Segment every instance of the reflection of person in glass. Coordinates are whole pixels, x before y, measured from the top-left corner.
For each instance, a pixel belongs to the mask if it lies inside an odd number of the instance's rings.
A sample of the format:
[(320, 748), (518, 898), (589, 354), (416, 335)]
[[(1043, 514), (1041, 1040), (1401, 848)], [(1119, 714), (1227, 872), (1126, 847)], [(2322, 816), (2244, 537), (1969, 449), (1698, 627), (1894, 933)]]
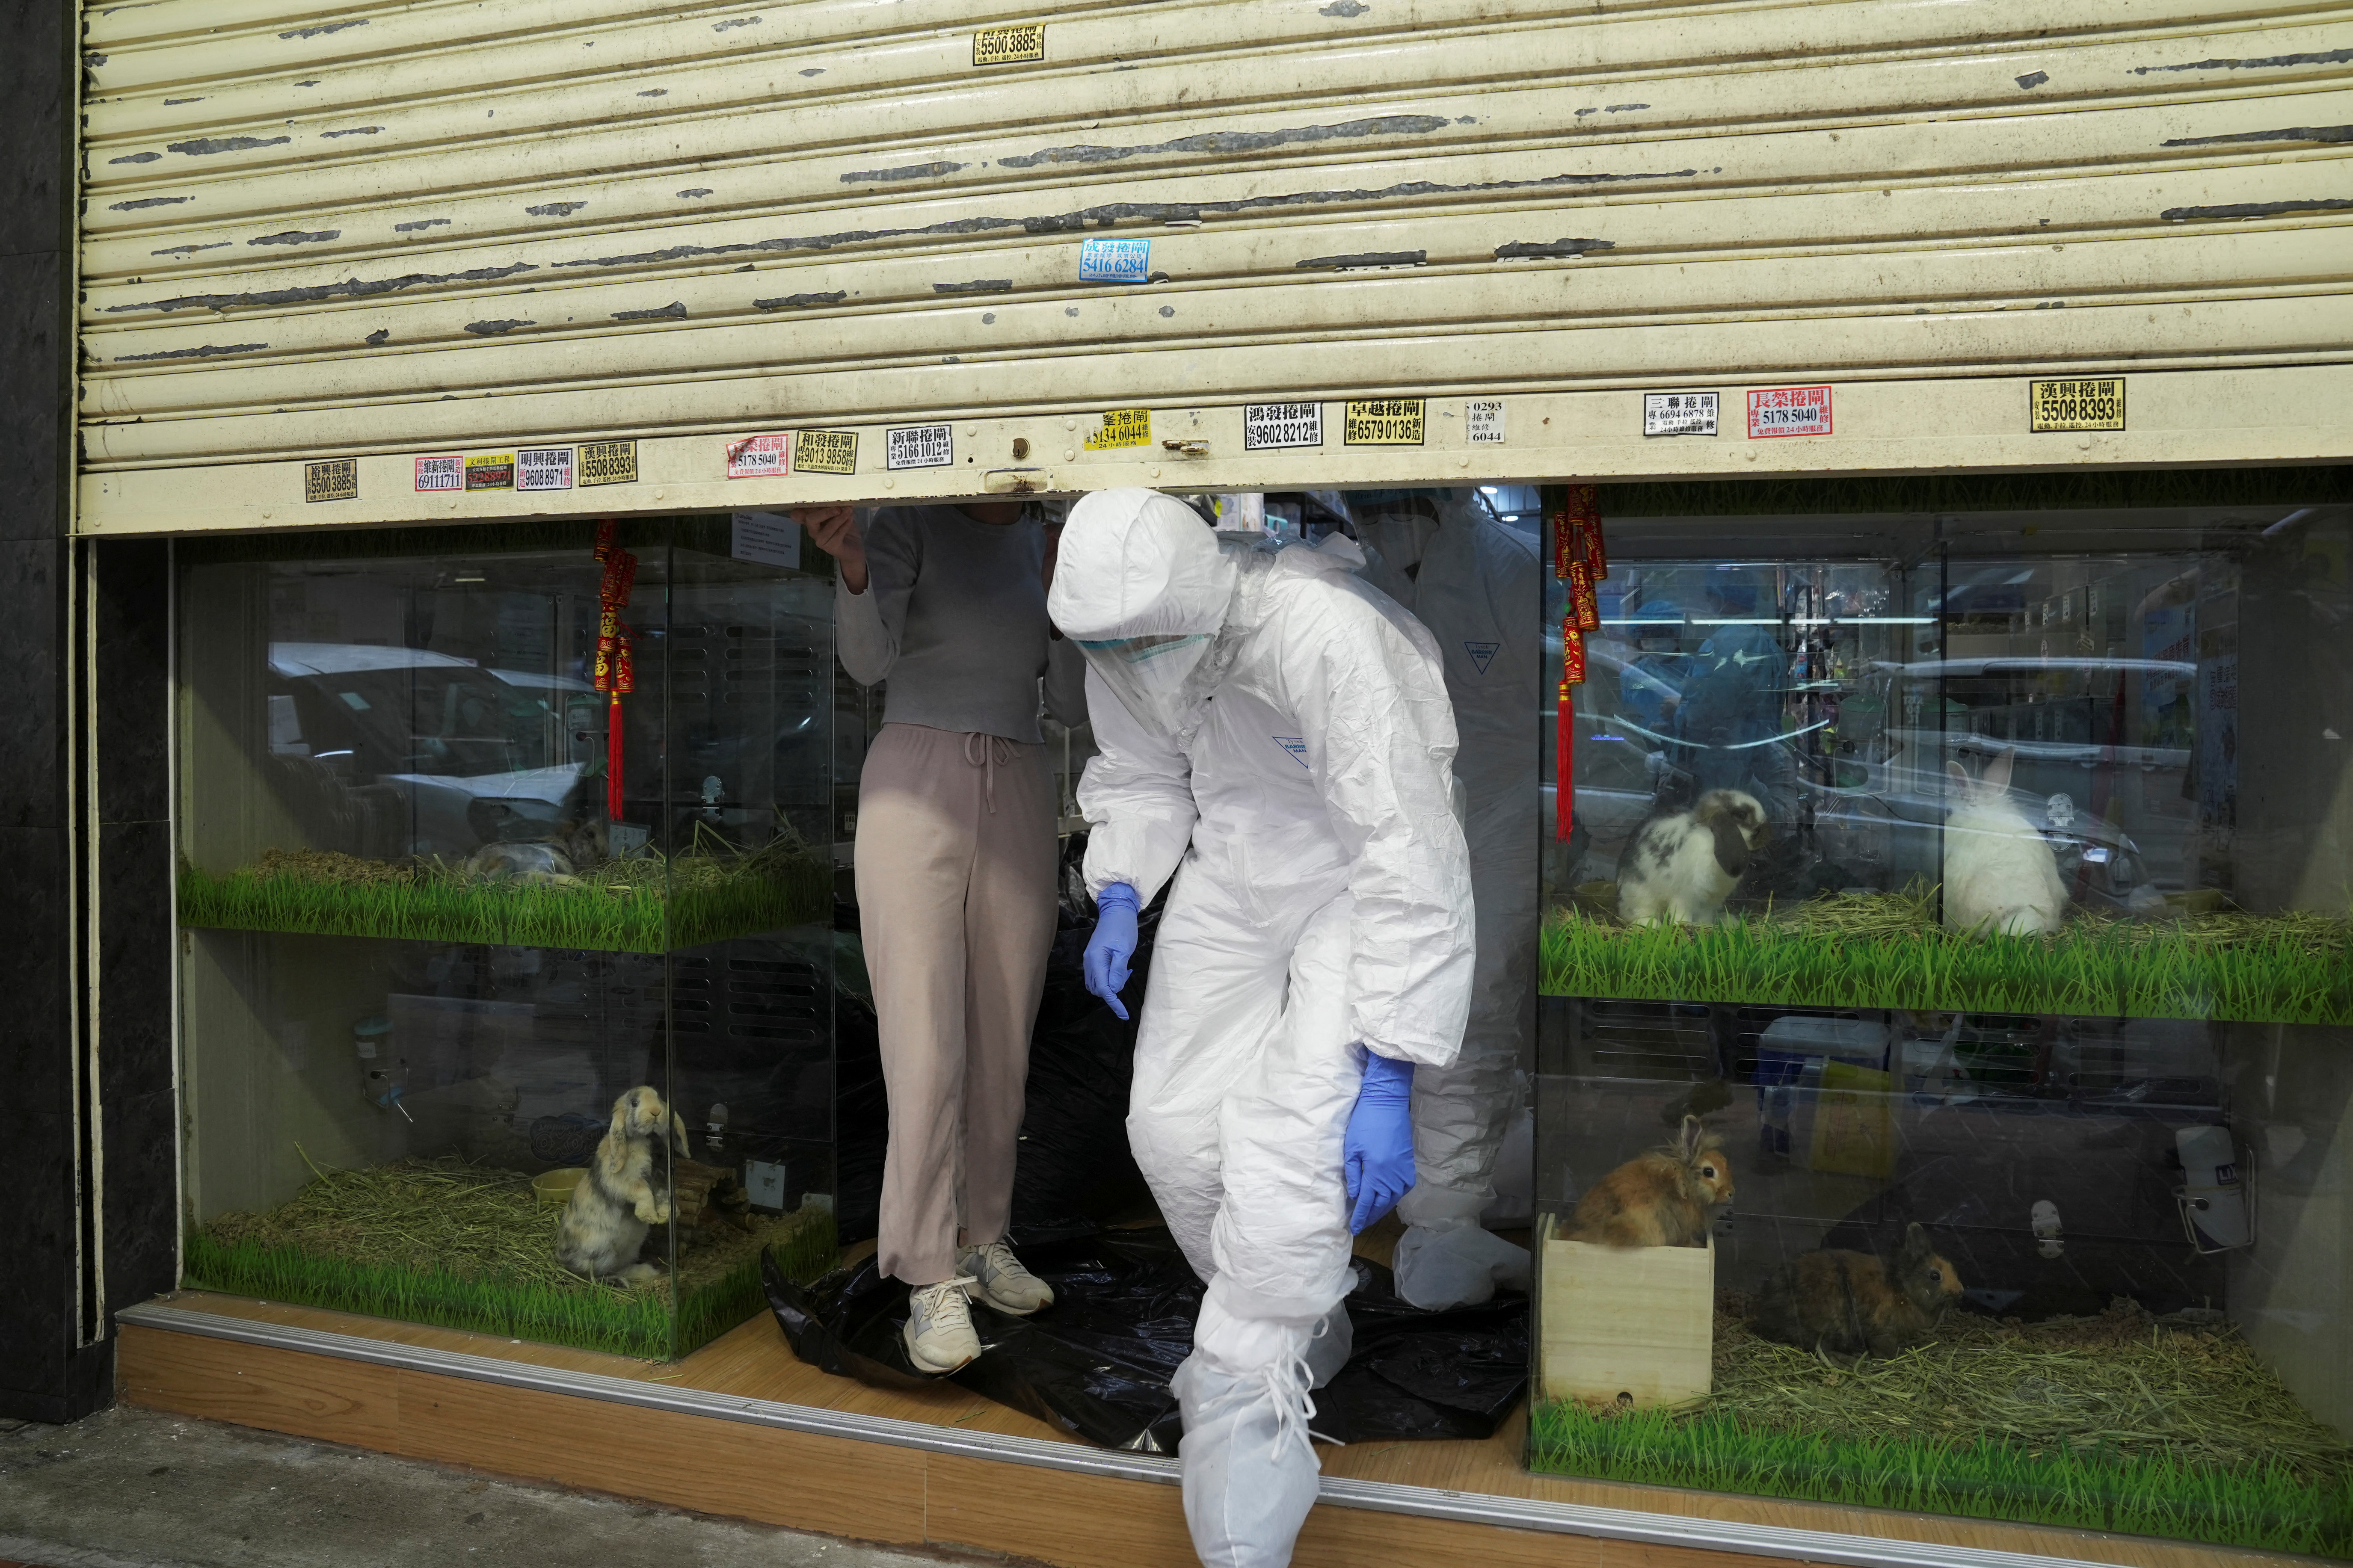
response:
[(1686, 661), (1679, 652), (1683, 634), (1683, 612), (1674, 601), (1662, 598), (1646, 599), (1633, 614), (1627, 634), (1638, 655), (1620, 669), (1619, 711), (1653, 734), (1664, 734), (1680, 697)]
[(1786, 820), (1795, 795), (1787, 747), (1775, 743), (1782, 731), (1781, 707), (1788, 658), (1759, 605), (1765, 596), (1754, 577), (1735, 568), (1710, 572), (1704, 585), (1709, 636), (1687, 662), (1672, 733), (1683, 743), (1675, 749), (1675, 762), (1689, 773), (1694, 797), (1718, 789), (1741, 790), (1755, 796), (1767, 806), (1768, 820)]

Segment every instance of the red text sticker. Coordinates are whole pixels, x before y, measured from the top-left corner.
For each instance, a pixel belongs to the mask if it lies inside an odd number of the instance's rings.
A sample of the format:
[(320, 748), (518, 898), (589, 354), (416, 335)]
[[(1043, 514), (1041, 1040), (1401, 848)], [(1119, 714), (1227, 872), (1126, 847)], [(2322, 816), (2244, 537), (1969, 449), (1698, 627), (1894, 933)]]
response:
[(1752, 438), (1832, 434), (1832, 388), (1825, 385), (1751, 390), (1747, 394), (1748, 436)]
[(417, 492), (459, 491), (464, 489), (463, 459), (461, 455), (429, 456), (415, 458), (415, 489)]
[(781, 477), (790, 472), (790, 437), (784, 434), (766, 434), (729, 440), (726, 447), (727, 478), (744, 478)]

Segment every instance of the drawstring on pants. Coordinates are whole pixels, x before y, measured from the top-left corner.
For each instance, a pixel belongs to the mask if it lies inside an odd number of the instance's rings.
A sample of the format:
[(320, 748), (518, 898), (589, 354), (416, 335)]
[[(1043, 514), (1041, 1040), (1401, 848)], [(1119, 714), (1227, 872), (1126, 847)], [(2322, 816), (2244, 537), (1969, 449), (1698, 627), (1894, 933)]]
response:
[(975, 731), (965, 735), (964, 752), (967, 764), (985, 769), (985, 795), (989, 813), (994, 814), (997, 810), (994, 798), (994, 774), (997, 767), (1011, 765), (1015, 759), (1014, 742), (1003, 737)]

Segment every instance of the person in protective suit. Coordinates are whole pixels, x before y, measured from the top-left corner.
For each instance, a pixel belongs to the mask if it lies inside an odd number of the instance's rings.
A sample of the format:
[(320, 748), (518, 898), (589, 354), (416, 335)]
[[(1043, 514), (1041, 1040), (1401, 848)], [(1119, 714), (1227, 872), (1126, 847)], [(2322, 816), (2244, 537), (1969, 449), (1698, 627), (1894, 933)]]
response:
[(1461, 1052), (1452, 1067), (1416, 1071), (1413, 1099), (1417, 1184), (1398, 1208), (1408, 1227), (1392, 1255), (1397, 1289), (1407, 1302), (1432, 1310), (1488, 1300), (1499, 1285), (1525, 1291), (1530, 1279), (1528, 1252), (1483, 1230), (1480, 1216), (1496, 1198), (1497, 1161), (1521, 1098), (1519, 1078), (1533, 1035), (1537, 934), (1539, 816), (1543, 805), (1536, 731), (1542, 642), (1542, 564), (1535, 539), (1502, 524), (1471, 488), (1352, 497), (1358, 537), (1374, 553), (1364, 574), (1427, 626), (1439, 646), (1461, 746), (1454, 768), (1467, 795), (1466, 829), (1478, 932), (1472, 999)]
[(1317, 1493), (1310, 1392), (1345, 1363), (1352, 1239), (1413, 1184), (1410, 1088), (1416, 1069), (1451, 1064), (1469, 1005), (1473, 931), (1467, 849), (1448, 799), (1456, 736), (1437, 649), (1421, 626), (1350, 574), (1355, 554), (1223, 542), (1184, 504), (1145, 489), (1088, 495), (1070, 512), (1048, 608), (1086, 656), (1097, 744), (1078, 794), (1091, 829), (1084, 879), (1101, 915), (1085, 956), (1089, 987), (1119, 1012), (1138, 910), (1174, 876), (1143, 1005), (1128, 1122), (1132, 1148), (1173, 1233), (1207, 1288), (1189, 1356), (1172, 1379), (1186, 1432), (1180, 1447), (1186, 1513), (1197, 1552), (1209, 1568), (1282, 1568)]
[(1687, 663), (1684, 687), (1673, 718), (1679, 763), (1691, 773), (1694, 796), (1718, 789), (1740, 789), (1762, 800), (1772, 821), (1785, 821), (1795, 794), (1785, 748), (1775, 744), (1781, 732), (1782, 697), (1788, 683), (1788, 660), (1759, 604), (1770, 594), (1736, 568), (1710, 573), (1704, 592), (1714, 627)]

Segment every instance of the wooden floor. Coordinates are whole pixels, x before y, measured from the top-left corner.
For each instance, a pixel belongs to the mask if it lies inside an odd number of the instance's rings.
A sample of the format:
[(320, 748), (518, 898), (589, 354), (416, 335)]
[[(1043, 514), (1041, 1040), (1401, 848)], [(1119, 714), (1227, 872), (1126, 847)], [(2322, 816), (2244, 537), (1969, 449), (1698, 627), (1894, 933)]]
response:
[[(1193, 1562), (1175, 1488), (732, 1423), (142, 1327), (124, 1327), (118, 1359), (121, 1395), (139, 1405), (704, 1511), (879, 1542), (981, 1550), (1082, 1568), (1183, 1568)], [(2148, 1568), (2234, 1568), (2290, 1559), (2087, 1533), (1537, 1477), (1520, 1468), (1521, 1419), (1485, 1442), (1369, 1444), (1320, 1451), (1326, 1475), (1437, 1489), (2084, 1559)], [(1053, 1441), (1070, 1440), (1042, 1423), (952, 1386), (916, 1392), (873, 1389), (799, 1363), (770, 1316), (753, 1320), (678, 1363), (660, 1363), (206, 1293), (181, 1292), (174, 1304), (206, 1312), (797, 1405)], [(1607, 1541), (1324, 1505), (1312, 1516), (1294, 1561), (1303, 1568), (1419, 1561), (1621, 1568), (1731, 1568), (1776, 1561), (1709, 1550)]]

